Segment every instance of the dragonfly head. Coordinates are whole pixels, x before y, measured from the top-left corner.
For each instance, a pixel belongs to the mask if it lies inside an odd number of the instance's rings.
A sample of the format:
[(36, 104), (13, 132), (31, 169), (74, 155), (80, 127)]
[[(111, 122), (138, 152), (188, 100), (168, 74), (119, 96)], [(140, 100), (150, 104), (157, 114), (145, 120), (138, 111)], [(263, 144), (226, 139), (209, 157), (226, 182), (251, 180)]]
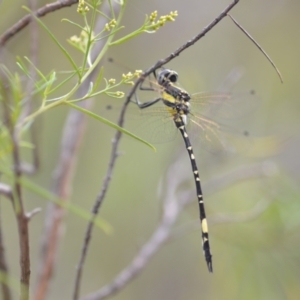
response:
[(158, 84), (162, 85), (163, 86), (167, 83), (174, 83), (178, 80), (178, 76), (177, 72), (174, 71), (169, 69), (162, 69), (158, 74), (157, 78)]

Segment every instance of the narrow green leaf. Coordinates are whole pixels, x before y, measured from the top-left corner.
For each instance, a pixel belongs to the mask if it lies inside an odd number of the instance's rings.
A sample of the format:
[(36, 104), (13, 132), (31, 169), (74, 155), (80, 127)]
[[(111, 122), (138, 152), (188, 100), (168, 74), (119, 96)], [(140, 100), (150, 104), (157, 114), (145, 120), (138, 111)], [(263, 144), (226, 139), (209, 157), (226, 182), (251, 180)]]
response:
[(79, 78), (81, 78), (79, 70), (75, 62), (69, 54), (68, 52), (57, 39), (43, 22), (33, 14), (32, 13), (27, 7), (23, 6), (24, 9), (30, 13), (31, 13), (32, 17), (43, 27), (55, 43), (70, 62), (77, 74), (78, 74)]
[(92, 93), (94, 93), (97, 89), (102, 80), (104, 71), (104, 68), (103, 65), (98, 73), (97, 77), (94, 84), (93, 89), (91, 92)]
[(53, 92), (57, 90), (66, 83), (71, 80), (74, 76), (74, 75), (78, 74), (76, 72), (72, 72), (70, 76), (65, 79), (61, 81), (60, 82), (59, 84), (54, 87), (53, 88), (53, 89), (48, 92), (48, 95), (53, 93)]
[(26, 57), (24, 57), (27, 62), (31, 65), (43, 80), (45, 82), (47, 82), (47, 79), (44, 75), (34, 64), (29, 58), (25, 56)]
[(68, 19), (62, 19), (61, 21), (67, 22), (75, 26), (76, 27), (77, 27), (82, 30), (87, 32), (87, 30), (85, 28), (78, 24)]
[[(45, 199), (50, 201), (58, 205), (75, 214), (88, 221), (90, 221), (92, 217), (91, 213), (78, 206), (74, 204), (64, 202), (66, 201), (64, 200), (59, 198), (54, 195), (47, 190), (41, 187), (30, 180), (28, 178), (22, 177), (20, 180), (20, 184), (24, 187), (38, 195), (40, 195), (42, 199)], [(94, 224), (100, 228), (107, 234), (111, 234), (113, 231), (113, 229), (110, 224), (106, 221), (98, 217), (96, 217), (93, 222)]]
[(68, 101), (64, 103), (67, 104), (72, 107), (82, 112), (109, 126), (131, 137), (138, 141), (142, 142), (143, 143), (149, 147), (154, 151), (156, 152), (156, 148), (151, 144), (139, 137), (123, 128), (112, 122), (100, 116), (95, 114), (92, 112), (74, 104)]

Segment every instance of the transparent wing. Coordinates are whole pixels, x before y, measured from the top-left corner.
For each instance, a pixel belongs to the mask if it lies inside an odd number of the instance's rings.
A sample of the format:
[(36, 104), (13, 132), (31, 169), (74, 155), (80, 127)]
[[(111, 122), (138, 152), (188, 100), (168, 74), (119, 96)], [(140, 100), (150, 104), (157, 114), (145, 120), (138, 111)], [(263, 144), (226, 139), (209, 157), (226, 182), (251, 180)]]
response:
[[(247, 93), (199, 93), (192, 95), (190, 101), (191, 111), (188, 117), (188, 121), (187, 130), (193, 144), (213, 153), (221, 151), (227, 151), (235, 153), (247, 151), (251, 145), (249, 141), (248, 134), (247, 122), (245, 122), (246, 116), (250, 116), (259, 103), (258, 98), (252, 91)], [(152, 106), (144, 109), (139, 109), (138, 106), (132, 105), (131, 112), (129, 117), (132, 130), (142, 137), (153, 143), (164, 143), (173, 140), (177, 135), (177, 129), (171, 116), (162, 102), (158, 102)], [(142, 94), (154, 96), (158, 94), (154, 92), (143, 91)], [(146, 98), (147, 101), (152, 98)]]
[(257, 96), (252, 91), (247, 93), (225, 93), (219, 94), (201, 93), (192, 95), (191, 104), (191, 113), (190, 113), (188, 129), (193, 143), (200, 143), (201, 147), (205, 148), (210, 152), (217, 152), (224, 150), (235, 153), (247, 151), (250, 146), (249, 132), (248, 127), (247, 118), (251, 117), (251, 113), (257, 107), (259, 100)]
[(177, 129), (175, 125), (172, 117), (168, 111), (163, 103), (160, 102), (152, 106), (141, 110), (137, 105), (133, 104), (129, 110), (128, 119), (127, 117), (128, 122), (127, 123), (131, 130), (140, 136), (152, 143), (164, 143), (169, 142), (175, 139), (177, 135)]
[[(222, 150), (233, 152), (238, 152), (247, 150), (249, 146), (248, 131), (247, 124), (243, 122), (253, 111), (259, 104), (258, 98), (252, 90), (247, 93), (199, 93), (191, 95), (191, 112), (188, 117), (187, 131), (192, 141), (193, 145), (204, 148), (210, 152), (218, 152)], [(177, 129), (171, 116), (161, 101), (151, 106), (141, 110), (136, 104), (132, 103), (126, 118), (126, 127), (140, 136), (153, 143), (164, 143), (173, 140), (178, 134)], [(161, 88), (157, 83), (152, 73), (145, 80), (143, 84), (144, 90), (138, 90), (136, 96), (141, 103), (147, 102), (158, 98)], [(136, 102), (133, 96), (132, 102)]]
[(192, 98), (190, 102), (194, 114), (204, 114), (208, 117), (223, 121), (234, 120), (248, 115), (255, 110), (258, 106), (259, 102), (259, 98), (256, 96), (254, 91), (248, 91), (250, 92), (230, 93), (200, 93), (194, 94), (190, 97)]

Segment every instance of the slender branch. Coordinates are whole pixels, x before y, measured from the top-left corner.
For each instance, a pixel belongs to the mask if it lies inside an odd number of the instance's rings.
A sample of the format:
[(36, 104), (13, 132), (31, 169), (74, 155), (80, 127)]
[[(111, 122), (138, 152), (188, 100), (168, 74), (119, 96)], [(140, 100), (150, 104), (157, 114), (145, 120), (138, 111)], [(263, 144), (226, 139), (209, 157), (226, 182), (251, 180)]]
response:
[(203, 37), (211, 30), (225, 17), (226, 17), (229, 12), (239, 1), (240, 0), (235, 0), (230, 4), (210, 23), (197, 35), (183, 45), (181, 46), (168, 56), (165, 58), (160, 60), (154, 65), (145, 71), (140, 78), (136, 81), (134, 85), (130, 91), (127, 97), (127, 101), (130, 102), (130, 100), (136, 91), (137, 87), (144, 81), (146, 77), (152, 73), (157, 69), (161, 67), (165, 64), (169, 62), (176, 57), (180, 55), (180, 53), (187, 49), (187, 48), (191, 46), (201, 39)]
[(25, 212), (23, 200), (22, 190), (20, 182), (22, 175), (20, 159), (19, 146), (18, 135), (15, 129), (16, 128), (11, 116), (10, 111), (10, 98), (8, 88), (2, 89), (3, 105), (4, 119), (10, 135), (12, 151), (13, 170), (14, 174), (13, 191), (13, 205), (17, 222), (19, 238), (20, 256), (19, 258), (21, 271), (20, 282), (20, 300), (28, 300), (29, 298), (30, 272), (30, 260), (29, 241), (28, 220)]
[[(32, 16), (29, 14), (27, 14), (3, 34), (0, 37), (0, 49), (5, 45), (7, 41), (20, 31), (26, 27), (32, 20)], [(79, 1), (77, 0), (59, 0), (52, 3), (48, 4), (47, 4), (36, 11), (35, 14), (39, 18), (44, 16), (59, 9), (70, 6), (71, 6)]]
[(18, 227), (19, 236), (20, 252), (21, 279), (21, 299), (25, 300), (29, 299), (30, 273), (30, 258), (29, 241), (28, 220), (24, 208), (22, 191), (20, 183), (20, 179), (22, 175), (19, 167), (20, 165), (19, 146), (17, 138), (14, 131), (12, 132), (13, 156), (15, 177), (14, 188), (16, 196), (15, 201), (15, 209)]
[(83, 269), (89, 246), (91, 238), (94, 225), (94, 221), (98, 213), (102, 203), (107, 191), (109, 184), (111, 180), (114, 167), (116, 160), (118, 156), (117, 151), (117, 144), (116, 142), (121, 134), (118, 130), (115, 139), (113, 143), (113, 149), (109, 163), (109, 165), (102, 187), (101, 191), (98, 195), (92, 210), (92, 217), (88, 224), (85, 235), (84, 241), (78, 266), (76, 275), (74, 292), (73, 295), (73, 300), (77, 300), (79, 297), (80, 287)]
[[(109, 163), (108, 169), (103, 184), (102, 189), (96, 200), (93, 210), (93, 217), (88, 226), (85, 236), (85, 242), (82, 251), (82, 253), (79, 264), (75, 287), (74, 297), (73, 300), (77, 300), (79, 296), (79, 293), (76, 287), (80, 281), (82, 269), (87, 253), (89, 243), (93, 227), (93, 220), (98, 213), (102, 203), (108, 187), (109, 183), (111, 179), (112, 173), (115, 163), (117, 157), (118, 147), (122, 134), (118, 131), (115, 135), (113, 142), (111, 156)], [(177, 56), (183, 51), (195, 43), (199, 40), (226, 16), (229, 11), (240, 1), (238, 0), (234, 0), (223, 12), (208, 25), (196, 36), (179, 48), (174, 52), (164, 59), (160, 60), (153, 66), (143, 73), (143, 74), (135, 83), (128, 95), (121, 110), (120, 116), (119, 117), (118, 124), (121, 128), (124, 123), (126, 110), (131, 98), (134, 94), (137, 88), (144, 78), (150, 74), (155, 70), (163, 65), (167, 63)], [(145, 245), (145, 252), (148, 253), (148, 249)], [(154, 233), (153, 238), (154, 239), (158, 238)], [(99, 299), (97, 298), (90, 298), (93, 299)]]
[[(107, 172), (103, 182), (101, 190), (95, 201), (94, 205), (92, 209), (92, 216), (87, 226), (82, 247), (78, 265), (77, 266), (73, 295), (73, 300), (78, 300), (80, 293), (80, 289), (83, 269), (89, 245), (94, 224), (94, 221), (97, 216), (99, 210), (107, 190), (112, 177), (112, 173), (117, 156), (118, 141), (122, 133), (117, 130), (115, 138), (113, 142), (113, 148)], [(93, 49), (93, 53), (92, 55), (96, 57), (96, 53), (100, 52), (102, 47), (104, 46), (105, 40), (100, 40), (103, 42), (96, 45), (98, 46)], [(106, 22), (105, 18), (99, 18), (97, 26), (98, 29), (103, 28)], [(107, 6), (102, 9), (107, 16), (111, 10), (110, 1), (106, 1)], [(112, 8), (116, 17), (119, 13), (120, 6), (115, 3)], [(121, 127), (123, 124), (119, 124)]]
[(277, 73), (280, 79), (281, 83), (283, 83), (283, 79), (281, 74), (279, 70), (276, 66), (275, 64), (270, 57), (263, 49), (255, 40), (238, 22), (229, 14), (227, 14), (236, 26), (252, 41), (264, 55), (268, 60), (271, 64)]
[[(85, 127), (87, 116), (76, 110), (71, 109), (65, 124), (61, 140), (60, 155), (53, 176), (53, 191), (59, 198), (67, 200), (71, 192), (72, 186), (72, 181), (76, 165), (79, 149), (81, 145), (82, 137), (85, 131)], [(37, 281), (34, 300), (40, 300), (45, 299), (51, 280), (55, 265), (58, 246), (62, 236), (62, 228), (65, 211), (63, 207), (50, 203), (47, 210), (43, 237), (41, 243), (41, 254), (38, 271)], [(100, 66), (98, 66), (84, 82), (78, 90), (77, 97), (79, 98), (86, 94), (90, 84), (93, 80)], [(101, 40), (94, 47), (90, 55), (93, 62), (105, 44), (105, 40)], [(95, 32), (101, 31), (107, 20), (100, 16), (95, 27)], [(94, 103), (90, 100), (81, 102), (80, 105), (88, 110)], [(75, 286), (79, 291), (80, 277)], [(108, 6), (104, 6), (103, 10), (108, 12)]]
[[(71, 192), (71, 188), (79, 150), (85, 129), (86, 121), (86, 116), (75, 110), (71, 110), (66, 120), (61, 140), (61, 144), (60, 155), (53, 176), (53, 192), (61, 199), (65, 199), (66, 202)], [(61, 229), (65, 213), (65, 209), (61, 206), (51, 203), (47, 207), (44, 229), (42, 236), (40, 248), (41, 248), (39, 265), (37, 275), (37, 279), (34, 300), (40, 300), (45, 299), (51, 280), (55, 265), (58, 247), (63, 232)], [(88, 100), (81, 104), (87, 109), (91, 104)]]

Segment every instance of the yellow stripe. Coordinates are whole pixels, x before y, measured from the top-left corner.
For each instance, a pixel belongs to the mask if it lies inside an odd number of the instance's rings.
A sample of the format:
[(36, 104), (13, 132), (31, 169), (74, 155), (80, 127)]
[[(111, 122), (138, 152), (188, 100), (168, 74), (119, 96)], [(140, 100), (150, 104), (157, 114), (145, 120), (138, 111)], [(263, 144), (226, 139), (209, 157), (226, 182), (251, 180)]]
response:
[(202, 220), (202, 230), (204, 233), (208, 233), (208, 227), (206, 218)]

